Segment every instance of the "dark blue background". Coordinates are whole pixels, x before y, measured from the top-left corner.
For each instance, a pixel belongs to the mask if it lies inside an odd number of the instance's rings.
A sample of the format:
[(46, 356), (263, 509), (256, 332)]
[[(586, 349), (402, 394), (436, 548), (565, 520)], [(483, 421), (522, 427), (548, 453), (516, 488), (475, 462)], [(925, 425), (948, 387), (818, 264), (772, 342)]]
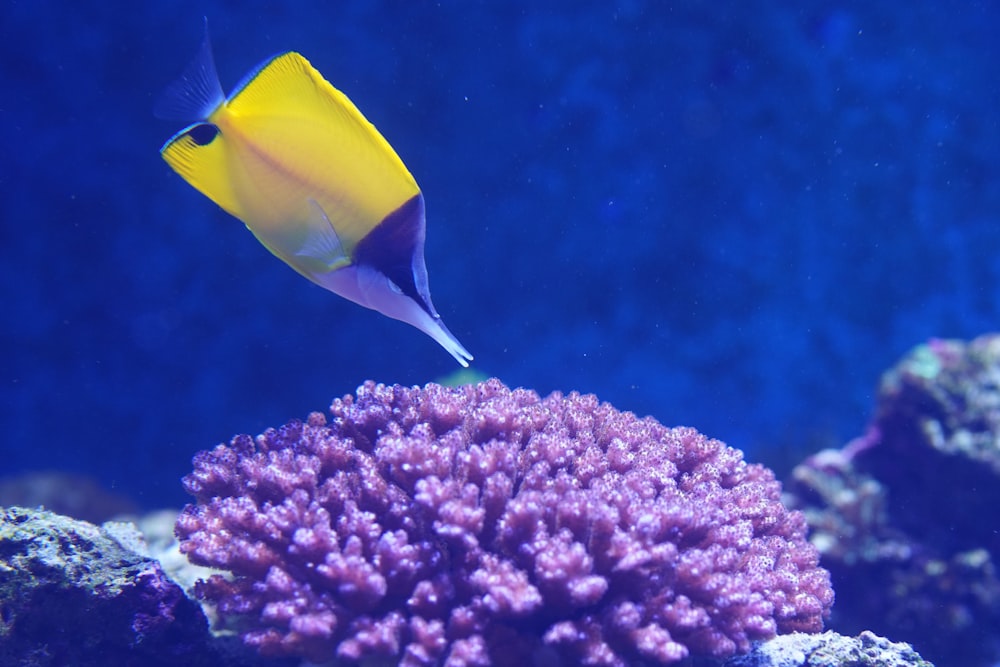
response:
[(428, 205), (427, 261), (434, 300), (451, 329), (476, 357), (475, 368), (515, 386), (592, 392), (624, 409), (699, 428), (778, 468), (803, 453), (859, 434), (870, 414), (878, 374), (911, 346), (931, 336), (968, 337), (997, 328), (1000, 267), (998, 12), (991, 3), (887, 2), (480, 2), (266, 2), (56, 3), (6, 1), (2, 8), (1, 207), (2, 343), (0, 465), (4, 473), (56, 467), (89, 473), (147, 506), (183, 503), (179, 482), (196, 450), (318, 410), (365, 380), (422, 384), (458, 368), (447, 354), (417, 330), (354, 306), (308, 283), (266, 252), (246, 230), (171, 172), (156, 151), (180, 126), (152, 118), (152, 100), (195, 54), (207, 14), (220, 75), (227, 91), (256, 63), (279, 51), (298, 50), (350, 97), (391, 142), (422, 186)]

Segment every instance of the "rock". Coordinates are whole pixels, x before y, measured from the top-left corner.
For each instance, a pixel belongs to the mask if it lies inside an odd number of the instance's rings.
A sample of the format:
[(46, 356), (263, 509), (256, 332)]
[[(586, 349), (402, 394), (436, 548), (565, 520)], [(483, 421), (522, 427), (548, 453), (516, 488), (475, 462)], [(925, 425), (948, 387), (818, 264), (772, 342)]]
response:
[(0, 509), (0, 664), (24, 667), (174, 667), (219, 667), (252, 664), (256, 658), (237, 646), (238, 655), (230, 655), (231, 641), (212, 637), (200, 606), (186, 596), (182, 588), (165, 574), (159, 562), (144, 555), (142, 535), (128, 523), (110, 523), (102, 527), (42, 510), (9, 507)]
[(750, 653), (727, 660), (724, 667), (933, 667), (932, 663), (925, 661), (907, 643), (893, 643), (866, 630), (856, 637), (848, 637), (830, 631), (819, 634), (796, 633), (780, 636), (768, 641), (757, 643)]

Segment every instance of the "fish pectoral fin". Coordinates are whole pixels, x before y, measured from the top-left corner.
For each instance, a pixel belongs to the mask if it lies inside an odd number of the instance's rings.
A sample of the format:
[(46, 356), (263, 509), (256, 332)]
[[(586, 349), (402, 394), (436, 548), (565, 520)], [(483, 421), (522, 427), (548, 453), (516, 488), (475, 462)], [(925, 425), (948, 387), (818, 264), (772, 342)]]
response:
[(294, 253), (295, 257), (310, 263), (316, 261), (320, 263), (325, 271), (332, 271), (350, 264), (351, 260), (329, 218), (316, 200), (309, 198), (309, 205), (311, 211), (307, 226), (307, 233), (301, 245)]

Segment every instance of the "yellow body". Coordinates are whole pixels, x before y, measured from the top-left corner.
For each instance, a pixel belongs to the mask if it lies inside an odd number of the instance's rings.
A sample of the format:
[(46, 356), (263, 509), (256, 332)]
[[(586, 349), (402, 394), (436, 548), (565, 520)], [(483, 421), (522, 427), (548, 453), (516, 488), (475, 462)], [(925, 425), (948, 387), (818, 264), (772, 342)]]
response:
[[(273, 253), (305, 277), (353, 301), (416, 326), (434, 338), (465, 367), (472, 357), (444, 326), (431, 303), (423, 257), (424, 229), (423, 199), (416, 182), (394, 150), (345, 95), (333, 87), (299, 53), (287, 52), (266, 62), (226, 100), (221, 94), (206, 37), (200, 57), (171, 89), (165, 107), (172, 118), (194, 110), (195, 123), (170, 139), (160, 151), (169, 165), (198, 190), (238, 219)], [(368, 237), (365, 253), (356, 252)]]
[[(311, 280), (318, 270), (329, 270), (346, 263), (357, 243), (388, 215), (420, 191), (417, 184), (393, 149), (344, 94), (334, 88), (300, 54), (292, 52), (276, 57), (231, 98), (209, 115), (207, 122), (217, 127), (220, 135), (208, 145), (199, 146), (189, 133), (164, 147), (163, 158), (194, 187), (245, 224), (268, 249)], [(324, 258), (297, 254), (313, 235), (327, 231), (314, 228), (323, 222), (310, 202), (314, 200), (328, 217), (348, 257), (331, 257), (325, 267), (314, 264)]]

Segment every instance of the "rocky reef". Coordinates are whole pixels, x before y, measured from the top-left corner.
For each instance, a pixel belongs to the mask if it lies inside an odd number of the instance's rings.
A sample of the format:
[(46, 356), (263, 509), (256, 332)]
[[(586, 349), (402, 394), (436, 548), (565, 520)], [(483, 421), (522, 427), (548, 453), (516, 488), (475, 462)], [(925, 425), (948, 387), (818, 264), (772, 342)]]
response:
[(866, 629), (914, 643), (924, 655), (942, 663), (988, 666), (1000, 659), (1000, 642), (995, 631), (1000, 625), (1000, 531), (995, 509), (1000, 505), (1000, 335), (986, 335), (971, 341), (932, 340), (913, 349), (881, 378), (874, 419), (867, 432), (841, 449), (819, 452), (796, 467), (788, 487), (788, 501), (806, 514), (813, 542), (823, 555), (822, 563), (830, 569), (838, 599), (830, 624), (844, 633)]

